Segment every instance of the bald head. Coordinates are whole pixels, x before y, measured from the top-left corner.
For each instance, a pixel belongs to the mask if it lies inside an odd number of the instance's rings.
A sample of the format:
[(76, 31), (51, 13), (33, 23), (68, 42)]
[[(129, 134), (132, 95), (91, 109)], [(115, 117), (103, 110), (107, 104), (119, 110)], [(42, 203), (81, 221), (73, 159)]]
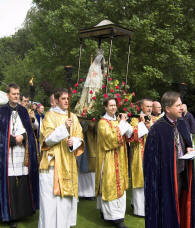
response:
[(162, 110), (160, 102), (156, 101), (154, 101), (153, 104), (152, 112), (155, 116), (159, 116), (161, 113), (161, 108)]

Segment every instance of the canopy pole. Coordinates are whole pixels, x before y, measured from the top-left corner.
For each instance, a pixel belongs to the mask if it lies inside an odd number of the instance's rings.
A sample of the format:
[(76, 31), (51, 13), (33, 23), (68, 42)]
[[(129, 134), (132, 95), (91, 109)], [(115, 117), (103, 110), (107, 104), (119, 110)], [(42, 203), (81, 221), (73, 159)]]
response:
[(110, 45), (109, 54), (108, 61), (107, 72), (106, 85), (106, 94), (107, 92), (108, 81), (110, 66), (111, 58), (112, 48), (112, 44), (113, 36), (111, 36), (110, 39)]
[(127, 86), (128, 80), (129, 64), (130, 54), (130, 52), (131, 36), (130, 38), (129, 36), (128, 47), (128, 53), (127, 60), (126, 73), (126, 80), (125, 81)]
[(82, 39), (80, 39), (80, 43), (79, 56), (78, 69), (77, 84), (79, 82), (80, 74), (80, 64), (81, 60), (82, 48)]
[(98, 47), (100, 50), (101, 46), (101, 38), (99, 38), (98, 41)]

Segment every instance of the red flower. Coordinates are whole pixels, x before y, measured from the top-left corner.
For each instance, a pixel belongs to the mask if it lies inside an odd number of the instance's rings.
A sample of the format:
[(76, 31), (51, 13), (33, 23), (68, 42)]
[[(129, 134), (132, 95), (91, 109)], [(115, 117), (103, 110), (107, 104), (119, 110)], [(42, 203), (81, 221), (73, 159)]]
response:
[(125, 83), (123, 80), (122, 85), (126, 85), (126, 81)]
[(91, 98), (94, 100), (96, 100), (96, 97), (94, 96)]
[(130, 111), (128, 114), (128, 116), (129, 118), (132, 114)]
[(119, 97), (117, 97), (117, 101), (118, 103), (121, 102), (121, 98)]
[(77, 83), (76, 82), (75, 87), (78, 87), (80, 85)]
[(114, 88), (119, 89), (119, 86), (118, 85)]
[(140, 109), (138, 105), (136, 105), (136, 106), (137, 111), (141, 110)]
[(94, 122), (97, 120), (93, 117), (92, 120)]
[(132, 104), (131, 102), (131, 108), (135, 107), (134, 106), (133, 102)]
[(123, 111), (126, 112), (127, 110), (126, 106), (124, 109), (123, 107)]
[(81, 78), (80, 77), (79, 82), (83, 82), (83, 80), (85, 79)]
[(124, 102), (128, 102), (128, 99), (126, 98), (125, 97)]
[(104, 94), (104, 98), (107, 98), (109, 96), (106, 94)]
[(132, 96), (135, 96), (135, 92), (134, 93), (133, 91)]
[(93, 94), (93, 91), (91, 90), (90, 89), (89, 94)]
[(75, 89), (73, 90), (72, 91), (73, 94), (77, 93), (77, 90)]
[(104, 76), (107, 77), (108, 74), (106, 72)]
[(121, 95), (118, 93), (115, 94), (117, 98), (118, 97)]
[(115, 90), (111, 89), (110, 92), (113, 93), (114, 91)]
[(108, 67), (110, 68), (108, 69), (113, 70), (113, 67), (111, 66)]
[(70, 87), (70, 92), (72, 89), (72, 87)]
[(86, 112), (82, 112), (81, 115), (83, 118), (86, 114)]
[(108, 81), (112, 81), (112, 78), (110, 77), (109, 76)]
[(102, 89), (106, 88), (106, 85), (102, 85)]

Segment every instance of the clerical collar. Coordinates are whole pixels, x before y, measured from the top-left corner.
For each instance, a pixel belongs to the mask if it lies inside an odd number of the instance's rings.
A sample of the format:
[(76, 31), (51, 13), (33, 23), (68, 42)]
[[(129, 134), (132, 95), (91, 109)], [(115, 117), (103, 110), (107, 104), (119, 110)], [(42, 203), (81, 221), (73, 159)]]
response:
[(110, 114), (109, 116), (107, 112), (103, 117), (108, 120), (116, 120), (116, 116), (114, 114), (114, 117), (111, 117)]
[(58, 106), (55, 107), (55, 109), (54, 107), (52, 111), (62, 114), (67, 114), (67, 110), (63, 111), (65, 110), (63, 110)]
[(166, 115), (166, 117), (171, 123), (175, 125), (177, 122), (177, 120), (173, 120), (169, 117)]
[(13, 107), (11, 106), (9, 102), (8, 101), (9, 108), (10, 106), (11, 111), (17, 111), (18, 107), (17, 103), (15, 107)]

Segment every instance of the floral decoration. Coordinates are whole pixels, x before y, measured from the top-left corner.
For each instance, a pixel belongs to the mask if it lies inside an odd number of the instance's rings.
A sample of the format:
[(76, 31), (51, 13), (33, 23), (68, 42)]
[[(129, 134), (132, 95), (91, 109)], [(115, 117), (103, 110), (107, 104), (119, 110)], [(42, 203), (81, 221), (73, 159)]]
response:
[[(105, 110), (103, 104), (104, 99), (111, 97), (115, 98), (117, 101), (118, 113), (127, 113), (128, 117), (130, 117), (137, 114), (138, 113), (140, 109), (138, 105), (133, 103), (132, 100), (135, 96), (135, 92), (128, 92), (129, 88), (129, 87), (124, 81), (122, 82), (117, 81), (119, 80), (114, 80), (110, 77), (108, 78), (107, 93), (106, 92), (106, 83), (104, 82), (100, 91), (95, 93), (91, 89), (88, 93), (92, 95), (92, 101), (93, 103), (92, 108), (83, 110), (81, 117), (90, 120), (94, 121), (92, 122), (98, 121), (105, 112)], [(79, 83), (76, 83), (72, 89), (72, 90), (71, 106), (73, 110), (78, 100), (80, 99), (83, 87), (84, 87), (84, 80), (80, 78)], [(106, 76), (105, 79), (106, 81)]]

